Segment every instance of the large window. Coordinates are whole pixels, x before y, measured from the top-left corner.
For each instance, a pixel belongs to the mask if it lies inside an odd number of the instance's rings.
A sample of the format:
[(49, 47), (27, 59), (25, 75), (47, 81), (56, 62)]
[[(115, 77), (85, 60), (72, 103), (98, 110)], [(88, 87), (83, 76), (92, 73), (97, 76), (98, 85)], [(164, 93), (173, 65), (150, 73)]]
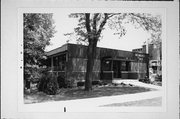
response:
[(121, 71), (130, 71), (131, 70), (130, 63), (129, 61), (121, 61)]
[(64, 71), (65, 69), (66, 55), (61, 55), (53, 57), (53, 67), (55, 71)]
[(104, 60), (102, 63), (102, 70), (105, 71), (111, 71), (111, 65), (112, 61), (110, 60)]

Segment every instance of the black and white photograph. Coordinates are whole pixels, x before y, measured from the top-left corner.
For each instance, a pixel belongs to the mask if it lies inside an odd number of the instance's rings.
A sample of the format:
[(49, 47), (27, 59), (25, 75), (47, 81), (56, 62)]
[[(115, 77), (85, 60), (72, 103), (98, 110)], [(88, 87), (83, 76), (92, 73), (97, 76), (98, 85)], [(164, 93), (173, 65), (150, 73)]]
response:
[(100, 12), (78, 12), (70, 12), (65, 9), (58, 9), (52, 13), (23, 13), (23, 74), (23, 92), (24, 104), (29, 105), (40, 105), (48, 103), (49, 104), (56, 105), (62, 102), (66, 111), (71, 111), (71, 107), (79, 109), (84, 104), (92, 108), (102, 109), (108, 107), (163, 107), (163, 102), (165, 82), (162, 77), (162, 63), (163, 59), (162, 52), (162, 41), (166, 41), (162, 37), (162, 27), (163, 23), (162, 17), (163, 13), (154, 12), (116, 12), (112, 13)]
[(1, 63), (1, 114), (2, 118), (64, 118), (68, 119), (73, 118), (80, 118), (131, 119), (162, 119), (176, 119), (179, 115), (179, 43), (178, 17), (178, 6), (176, 0), (169, 1), (153, 0), (125, 0), (120, 1), (110, 0), (102, 0), (82, 1), (78, 0), (64, 1), (58, 1), (54, 0), (50, 1), (20, 1), (15, 2), (8, 0), (3, 2), (2, 12)]

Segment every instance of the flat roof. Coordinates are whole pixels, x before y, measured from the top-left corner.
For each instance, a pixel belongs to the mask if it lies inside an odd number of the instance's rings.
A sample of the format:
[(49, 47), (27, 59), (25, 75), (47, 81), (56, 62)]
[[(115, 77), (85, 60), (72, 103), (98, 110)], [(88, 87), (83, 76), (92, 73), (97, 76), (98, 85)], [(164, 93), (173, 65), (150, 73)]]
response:
[(47, 56), (49, 56), (62, 52), (67, 51), (68, 44), (66, 44), (62, 45), (62, 46), (47, 52), (46, 53)]
[[(81, 44), (76, 44), (69, 43), (65, 44), (60, 47), (54, 49), (45, 53), (47, 54), (45, 55), (49, 56), (54, 55), (61, 52), (64, 52), (68, 50), (68, 45), (79, 45)], [(131, 52), (133, 51), (128, 51), (116, 49), (109, 48), (97, 47), (98, 48), (103, 49), (116, 50), (127, 52)], [(139, 54), (145, 54), (147, 53), (142, 53), (136, 52)], [(82, 45), (85, 47), (88, 47), (84, 45)]]

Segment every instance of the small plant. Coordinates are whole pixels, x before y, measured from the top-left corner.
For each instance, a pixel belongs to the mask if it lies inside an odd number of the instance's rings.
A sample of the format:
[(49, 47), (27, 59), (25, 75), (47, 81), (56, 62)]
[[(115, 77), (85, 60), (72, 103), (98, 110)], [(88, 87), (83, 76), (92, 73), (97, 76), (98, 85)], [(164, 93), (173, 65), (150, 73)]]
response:
[(149, 78), (147, 76), (143, 79), (139, 79), (140, 82), (149, 83), (151, 82)]
[(77, 86), (77, 83), (75, 79), (73, 78), (67, 78), (69, 79), (65, 80), (65, 85), (66, 83), (67, 88), (72, 88)]
[(78, 84), (77, 85), (78, 87), (86, 85), (85, 84), (85, 82), (80, 81), (76, 83)]
[(99, 85), (100, 83), (100, 81), (98, 80), (94, 80), (96, 81), (92, 81), (92, 85)]

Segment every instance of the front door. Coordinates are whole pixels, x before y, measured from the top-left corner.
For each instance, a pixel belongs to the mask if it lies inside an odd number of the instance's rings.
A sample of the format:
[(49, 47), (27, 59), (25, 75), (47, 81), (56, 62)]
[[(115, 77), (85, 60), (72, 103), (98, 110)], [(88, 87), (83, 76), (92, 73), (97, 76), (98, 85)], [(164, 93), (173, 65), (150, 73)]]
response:
[(121, 61), (113, 61), (113, 68), (114, 74), (114, 78), (121, 78)]

